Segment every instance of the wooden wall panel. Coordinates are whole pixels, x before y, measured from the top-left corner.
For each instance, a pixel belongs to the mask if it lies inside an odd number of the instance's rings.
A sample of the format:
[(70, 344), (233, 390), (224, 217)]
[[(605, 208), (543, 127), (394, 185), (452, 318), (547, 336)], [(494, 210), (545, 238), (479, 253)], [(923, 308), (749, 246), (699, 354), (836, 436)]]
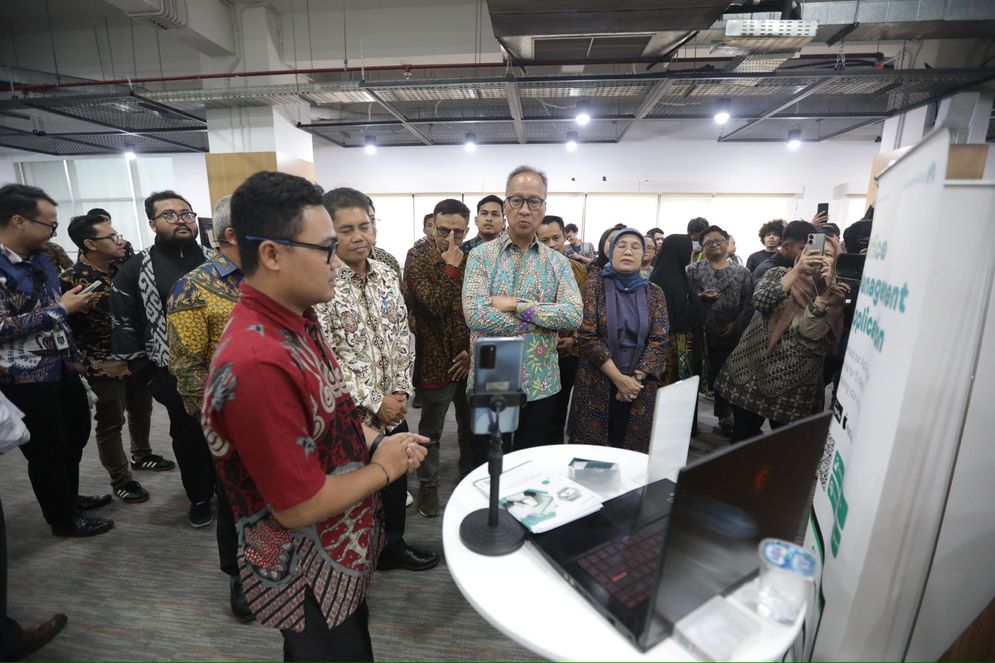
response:
[(209, 190), (212, 209), (219, 199), (226, 195), (230, 195), (247, 177), (261, 170), (273, 171), (278, 169), (276, 152), (244, 152), (240, 153), (206, 153), (206, 164), (209, 182)]

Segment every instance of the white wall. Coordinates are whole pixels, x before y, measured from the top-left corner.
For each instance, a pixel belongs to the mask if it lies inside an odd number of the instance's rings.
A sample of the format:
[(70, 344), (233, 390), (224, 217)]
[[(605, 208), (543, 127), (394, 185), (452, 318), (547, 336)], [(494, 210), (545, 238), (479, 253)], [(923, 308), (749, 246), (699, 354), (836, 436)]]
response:
[[(632, 197), (632, 210), (638, 210), (639, 218), (586, 218), (587, 239), (595, 240), (600, 229), (621, 220), (644, 229), (658, 225), (668, 233), (683, 232), (689, 219), (700, 214), (740, 237), (739, 251), (743, 256), (761, 247), (754, 235), (764, 221), (784, 215), (790, 218), (812, 218), (818, 203), (834, 200), (834, 187), (847, 182), (849, 194), (865, 192), (876, 143), (833, 142), (805, 144), (799, 151), (789, 152), (782, 143), (718, 143), (713, 140), (687, 141), (659, 138), (612, 144), (583, 144), (572, 154), (559, 145), (482, 145), (471, 155), (458, 146), (381, 147), (375, 155), (367, 155), (360, 149), (345, 149), (316, 140), (314, 153), (318, 181), (323, 187), (352, 186), (371, 194), (416, 193), (439, 194), (462, 191), (471, 210), (480, 196), (489, 193), (503, 194), (507, 172), (525, 162), (548, 172), (551, 194), (588, 193), (588, 210), (611, 210), (597, 194), (663, 194), (655, 219), (649, 212), (654, 203)], [(833, 220), (843, 227), (861, 217), (863, 208), (854, 203)], [(562, 198), (560, 210), (551, 199), (548, 211), (580, 224), (582, 219), (568, 218), (574, 206)], [(421, 216), (432, 208), (423, 204), (411, 212), (415, 236), (420, 235)], [(412, 231), (405, 227), (396, 229), (406, 234)]]

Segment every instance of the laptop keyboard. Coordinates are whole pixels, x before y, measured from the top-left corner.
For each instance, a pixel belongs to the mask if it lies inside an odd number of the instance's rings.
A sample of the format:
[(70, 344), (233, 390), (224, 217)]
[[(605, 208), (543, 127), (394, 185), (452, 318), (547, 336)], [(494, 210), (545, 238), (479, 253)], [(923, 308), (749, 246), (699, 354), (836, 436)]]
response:
[(579, 567), (591, 577), (621, 604), (630, 609), (649, 599), (656, 585), (657, 575), (666, 530), (669, 518), (662, 518), (634, 534), (606, 545), (595, 550), (578, 560)]

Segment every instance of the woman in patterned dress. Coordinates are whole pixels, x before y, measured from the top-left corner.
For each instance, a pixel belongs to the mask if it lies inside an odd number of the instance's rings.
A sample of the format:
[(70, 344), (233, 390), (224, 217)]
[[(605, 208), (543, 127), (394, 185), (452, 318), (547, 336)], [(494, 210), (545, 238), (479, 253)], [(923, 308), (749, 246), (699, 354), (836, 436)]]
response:
[(758, 435), (765, 419), (769, 419), (773, 428), (822, 411), (825, 405), (824, 357), (840, 343), (843, 326), (843, 300), (849, 289), (846, 284), (836, 281), (832, 263), (841, 248), (837, 239), (826, 236), (824, 256), (804, 250), (791, 270), (781, 267), (771, 268), (756, 286), (753, 298), (755, 313), (738, 345), (731, 354), (716, 379), (715, 388), (733, 405), (734, 417), (733, 441), (738, 441)]
[(642, 232), (626, 227), (615, 236), (610, 245), (611, 262), (598, 274), (588, 279), (584, 291), (584, 319), (578, 331), (578, 344), (581, 357), (573, 395), (569, 425), (570, 440), (574, 443), (608, 445), (644, 452), (648, 450), (655, 392), (666, 369), (669, 321), (663, 291), (639, 274), (645, 242)]

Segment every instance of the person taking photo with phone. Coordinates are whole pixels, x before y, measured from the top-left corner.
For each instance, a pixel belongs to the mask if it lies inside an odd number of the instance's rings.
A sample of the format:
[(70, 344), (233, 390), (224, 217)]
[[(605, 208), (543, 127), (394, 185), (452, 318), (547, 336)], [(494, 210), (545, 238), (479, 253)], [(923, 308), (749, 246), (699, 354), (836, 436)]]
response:
[[(95, 409), (96, 439), (100, 461), (109, 476), (113, 494), (126, 503), (140, 503), (149, 499), (149, 493), (133, 476), (123, 445), (122, 431), (127, 417), (131, 457), (143, 460), (153, 454), (150, 444), (152, 395), (143, 383), (132, 374), (127, 362), (114, 354), (111, 345), (111, 312), (109, 303), (113, 278), (118, 272), (125, 249), (125, 240), (103, 216), (91, 214), (72, 218), (67, 233), (80, 250), (77, 262), (59, 277), (63, 291), (67, 292), (76, 287), (94, 288), (94, 303), (84, 310), (69, 316), (69, 322), (80, 351), (78, 366), (97, 398)], [(157, 456), (166, 471), (176, 466), (173, 461)]]
[(731, 403), (734, 417), (733, 442), (759, 435), (765, 418), (773, 428), (822, 411), (825, 403), (824, 358), (840, 341), (843, 330), (844, 299), (850, 287), (836, 280), (833, 265), (841, 247), (835, 238), (825, 236), (823, 253), (807, 247), (801, 252), (792, 268), (775, 267), (767, 271), (754, 291), (753, 302), (756, 311), (740, 342), (729, 356), (715, 382), (716, 391)]

